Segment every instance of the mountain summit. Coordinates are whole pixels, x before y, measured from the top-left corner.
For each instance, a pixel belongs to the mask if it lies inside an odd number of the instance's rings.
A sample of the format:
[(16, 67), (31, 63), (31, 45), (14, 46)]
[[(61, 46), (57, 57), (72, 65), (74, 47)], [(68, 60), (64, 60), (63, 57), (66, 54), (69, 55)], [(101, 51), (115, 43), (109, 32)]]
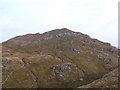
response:
[(95, 80), (100, 78), (107, 73), (116, 68), (117, 68), (118, 64), (118, 49), (112, 46), (108, 43), (103, 42), (96, 39), (92, 39), (90, 36), (83, 34), (79, 32), (75, 32), (66, 28), (62, 28), (64, 29), (57, 29), (41, 34), (38, 33), (34, 34), (30, 34), (19, 36), (18, 36), (7, 41), (2, 43), (3, 49), (3, 53), (2, 51), (3, 57), (2, 59), (3, 63), (3, 87), (8, 88), (57, 88), (55, 87), (73, 88), (87, 84)]

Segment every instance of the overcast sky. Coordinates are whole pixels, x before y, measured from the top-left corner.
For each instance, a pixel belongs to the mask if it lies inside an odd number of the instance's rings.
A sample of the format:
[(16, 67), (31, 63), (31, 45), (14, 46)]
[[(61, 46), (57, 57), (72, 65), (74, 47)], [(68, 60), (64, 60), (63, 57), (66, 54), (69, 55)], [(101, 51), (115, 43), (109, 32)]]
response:
[(108, 42), (112, 44), (114, 46), (118, 46), (118, 1), (120, 0), (0, 0), (0, 29), (1, 35), (0, 42), (6, 41), (7, 40), (15, 36), (30, 33), (41, 33), (55, 29), (62, 28), (66, 28), (86, 34), (87, 34), (93, 38), (96, 38), (102, 41)]

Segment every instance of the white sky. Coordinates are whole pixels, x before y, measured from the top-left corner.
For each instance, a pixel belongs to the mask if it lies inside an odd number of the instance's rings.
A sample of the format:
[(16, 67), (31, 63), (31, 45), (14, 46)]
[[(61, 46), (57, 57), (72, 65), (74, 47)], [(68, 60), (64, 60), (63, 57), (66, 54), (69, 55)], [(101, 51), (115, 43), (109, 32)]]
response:
[(114, 46), (118, 46), (118, 1), (120, 0), (0, 0), (0, 27), (1, 35), (0, 42), (5, 41), (15, 36), (30, 33), (36, 33), (40, 32), (41, 33), (55, 29), (62, 28), (67, 28), (76, 31), (82, 32), (82, 33), (90, 35), (92, 38), (96, 38), (103, 41), (111, 43)]

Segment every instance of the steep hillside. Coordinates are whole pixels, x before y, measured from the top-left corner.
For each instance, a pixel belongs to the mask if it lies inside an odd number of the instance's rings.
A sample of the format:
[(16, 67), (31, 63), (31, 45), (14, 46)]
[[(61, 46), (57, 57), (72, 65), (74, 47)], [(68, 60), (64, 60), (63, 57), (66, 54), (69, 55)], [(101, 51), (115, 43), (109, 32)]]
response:
[(118, 83), (119, 85), (118, 78), (119, 74), (118, 73), (118, 68), (115, 69), (110, 72), (106, 74), (101, 78), (97, 80), (93, 81), (93, 82), (86, 85), (81, 86), (78, 88), (99, 88), (97, 87), (102, 88), (118, 88)]
[(47, 88), (63, 87), (68, 88), (72, 87), (76, 87), (87, 84), (99, 78), (100, 78), (106, 73), (112, 70), (118, 66), (118, 49), (112, 46), (108, 43), (102, 42), (96, 39), (93, 39), (86, 35), (79, 32), (75, 32), (65, 28), (62, 29), (58, 29), (54, 30), (41, 34), (38, 33), (34, 34), (29, 34), (21, 36), (18, 36), (7, 41), (2, 43), (3, 47), (3, 59), (2, 57), (3, 65), (3, 87), (9, 88), (7, 87), (28, 88), (42, 88), (49, 87)]

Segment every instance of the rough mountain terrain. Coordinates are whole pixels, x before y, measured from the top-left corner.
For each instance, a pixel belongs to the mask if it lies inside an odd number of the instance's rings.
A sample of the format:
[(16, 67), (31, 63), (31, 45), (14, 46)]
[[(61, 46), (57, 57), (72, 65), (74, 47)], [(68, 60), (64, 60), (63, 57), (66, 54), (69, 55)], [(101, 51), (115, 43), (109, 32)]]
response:
[(86, 85), (81, 86), (78, 88), (99, 88), (97, 87), (102, 88), (117, 88), (118, 86), (118, 82), (119, 84), (118, 79), (118, 68), (115, 69), (110, 72), (106, 74), (101, 78), (97, 80), (93, 81), (93, 82)]
[[(3, 74), (2, 72), (3, 77), (2, 84), (4, 88), (61, 88), (59, 87), (69, 88), (82, 87), (80, 86), (87, 87), (100, 87), (95, 80), (105, 77), (104, 75), (115, 69), (116, 70), (117, 70), (118, 64), (118, 49), (115, 47), (111, 46), (111, 44), (100, 41), (96, 39), (94, 39), (87, 35), (77, 32), (72, 31), (66, 28), (62, 28), (64, 29), (58, 29), (43, 33), (44, 34), (35, 33), (37, 34), (30, 34), (19, 36), (18, 36), (7, 41), (2, 43), (3, 53), (2, 51), (3, 56), (2, 60), (3, 64)], [(93, 82), (94, 84), (94, 80), (97, 85), (93, 85), (83, 86)], [(106, 83), (110, 81), (104, 80), (105, 84)], [(115, 79), (116, 83), (116, 88), (117, 86), (117, 79)], [(109, 88), (114, 86), (113, 85), (109, 85)], [(108, 77), (109, 79), (109, 75), (107, 76), (106, 74), (106, 78)]]

